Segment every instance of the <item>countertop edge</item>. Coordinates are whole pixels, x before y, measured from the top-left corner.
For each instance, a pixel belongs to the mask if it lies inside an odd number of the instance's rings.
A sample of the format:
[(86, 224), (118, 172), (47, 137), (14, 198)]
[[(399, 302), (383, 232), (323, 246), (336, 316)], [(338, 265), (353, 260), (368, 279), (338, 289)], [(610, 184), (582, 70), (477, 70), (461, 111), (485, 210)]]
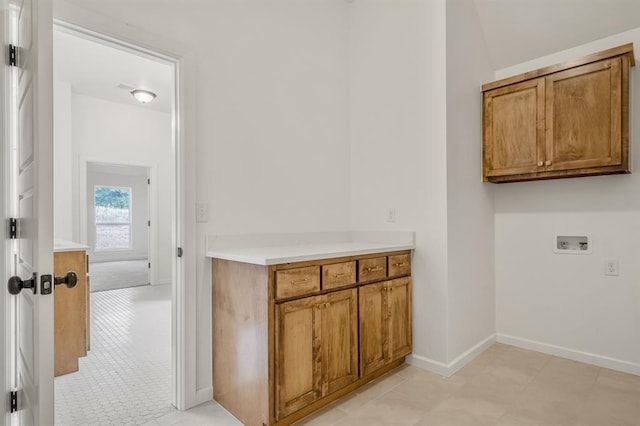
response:
[(325, 259), (370, 254), (382, 253), (407, 250), (415, 250), (415, 244), (406, 244), (404, 245), (397, 245), (381, 246), (370, 248), (361, 248), (350, 250), (335, 250), (319, 251), (312, 254), (306, 254), (274, 257), (264, 256), (248, 255), (221, 250), (211, 250), (206, 253), (207, 257), (266, 266), (281, 264)]

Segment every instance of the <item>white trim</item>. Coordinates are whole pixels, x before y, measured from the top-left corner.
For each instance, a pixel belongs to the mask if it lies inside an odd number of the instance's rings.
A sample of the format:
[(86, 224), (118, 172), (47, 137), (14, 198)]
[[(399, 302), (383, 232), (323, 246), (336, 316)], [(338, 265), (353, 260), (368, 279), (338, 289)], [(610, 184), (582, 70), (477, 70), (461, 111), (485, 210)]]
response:
[(196, 303), (196, 236), (195, 215), (195, 195), (196, 182), (195, 167), (187, 166), (195, 163), (195, 54), (186, 46), (157, 34), (152, 34), (126, 24), (92, 12), (62, 0), (56, 0), (54, 16), (59, 26), (121, 45), (142, 54), (147, 54), (157, 58), (164, 56), (165, 61), (174, 66), (176, 95), (173, 110), (173, 123), (176, 169), (175, 217), (173, 235), (173, 247), (183, 247), (183, 258), (172, 257), (174, 280), (172, 299), (172, 404), (182, 411), (196, 405), (196, 310), (192, 308)]
[(492, 334), (459, 356), (451, 362), (447, 364), (418, 355), (410, 355), (407, 359), (407, 363), (420, 368), (436, 373), (445, 377), (449, 377), (453, 375), (496, 342), (496, 335)]
[(501, 343), (548, 354), (598, 366), (622, 372), (640, 376), (640, 363), (636, 363), (592, 353), (585, 352), (569, 348), (531, 340), (502, 334), (497, 334), (497, 341)]
[(196, 405), (199, 405), (203, 403), (211, 401), (213, 398), (213, 387), (211, 386), (206, 388), (198, 390), (197, 389), (196, 396)]

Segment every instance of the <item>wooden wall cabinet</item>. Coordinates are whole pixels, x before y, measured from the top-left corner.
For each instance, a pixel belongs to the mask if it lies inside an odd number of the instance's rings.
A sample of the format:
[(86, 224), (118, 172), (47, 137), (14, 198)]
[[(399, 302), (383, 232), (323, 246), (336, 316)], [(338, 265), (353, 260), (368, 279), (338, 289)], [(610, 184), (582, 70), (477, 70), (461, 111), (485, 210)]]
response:
[(405, 355), (411, 352), (411, 252), (405, 251), (267, 266), (263, 266), (213, 258), (213, 366), (214, 398), (247, 426), (288, 425), (403, 363)]
[(610, 174), (629, 173), (628, 135), (629, 67), (635, 65), (632, 43), (564, 63), (483, 85), (483, 180), (495, 183), (517, 181)]

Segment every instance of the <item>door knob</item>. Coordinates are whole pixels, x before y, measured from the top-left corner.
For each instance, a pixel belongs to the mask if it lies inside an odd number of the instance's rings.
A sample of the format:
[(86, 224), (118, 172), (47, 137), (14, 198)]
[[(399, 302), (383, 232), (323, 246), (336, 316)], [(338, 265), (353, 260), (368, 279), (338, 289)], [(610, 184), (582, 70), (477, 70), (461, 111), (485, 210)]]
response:
[(18, 276), (12, 276), (8, 281), (8, 290), (10, 294), (15, 295), (19, 294), (23, 288), (28, 288), (32, 289), (34, 295), (36, 291), (36, 286), (37, 274), (33, 272), (32, 278), (27, 280), (23, 280)]
[(78, 276), (76, 272), (74, 271), (69, 271), (64, 275), (66, 276), (56, 276), (54, 279), (54, 284), (57, 285), (64, 284), (69, 288), (74, 288), (77, 284), (78, 280)]

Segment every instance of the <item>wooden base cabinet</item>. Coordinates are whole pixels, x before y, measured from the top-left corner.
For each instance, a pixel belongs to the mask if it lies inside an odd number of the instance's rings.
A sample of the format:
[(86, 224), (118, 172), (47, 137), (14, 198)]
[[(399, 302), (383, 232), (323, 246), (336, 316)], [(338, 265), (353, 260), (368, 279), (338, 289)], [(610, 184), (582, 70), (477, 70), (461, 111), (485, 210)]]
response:
[(359, 289), (360, 335), (360, 360), (361, 374), (365, 376), (378, 369), (410, 353), (412, 346), (411, 293), (411, 277), (407, 277), (364, 286)]
[(309, 297), (281, 304), (276, 307), (276, 322), (278, 326), (276, 334), (277, 372), (277, 418), (283, 418), (344, 387), (358, 379), (357, 312), (357, 289), (351, 289), (321, 296)]
[(213, 371), (214, 399), (247, 426), (289, 425), (403, 363), (405, 354), (411, 353), (411, 251), (404, 251), (267, 266), (251, 264), (213, 258)]

